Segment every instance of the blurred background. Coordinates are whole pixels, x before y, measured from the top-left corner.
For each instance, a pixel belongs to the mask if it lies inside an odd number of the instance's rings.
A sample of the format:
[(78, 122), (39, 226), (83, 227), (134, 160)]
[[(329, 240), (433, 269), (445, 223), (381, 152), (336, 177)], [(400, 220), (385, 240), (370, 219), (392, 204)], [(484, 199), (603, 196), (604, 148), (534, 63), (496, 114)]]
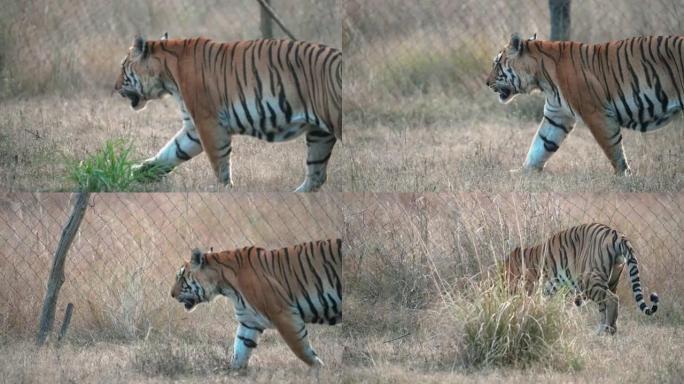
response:
[[(0, 19), (0, 97), (23, 96), (49, 93), (68, 94), (79, 91), (111, 91), (121, 63), (136, 33), (150, 39), (157, 39), (166, 31), (171, 39), (202, 36), (221, 41), (262, 38), (263, 34), (261, 29), (262, 11), (258, 0), (211, 0), (205, 1), (177, 0), (119, 1), (83, 0), (60, 2), (45, 0), (5, 1)], [(271, 5), (286, 26), (298, 39), (320, 42), (340, 48), (340, 16), (336, 0), (305, 0), (289, 1), (271, 0)], [(274, 22), (271, 28), (273, 38), (287, 37)]]
[[(420, 96), (429, 99), (444, 97), (480, 101), (476, 96), (492, 93), (483, 85), (495, 56), (507, 43), (512, 33), (519, 33), (524, 37), (536, 34), (538, 39), (571, 40), (594, 43), (640, 35), (681, 34), (684, 26), (684, 3), (680, 0), (655, 0), (645, 3), (639, 0), (626, 0), (615, 2), (596, 0), (571, 1), (567, 0), (496, 0), (485, 3), (475, 0), (430, 0), (417, 2), (408, 0), (345, 0), (344, 5), (343, 36), (346, 65), (345, 88), (345, 99), (349, 108), (370, 105), (370, 111), (397, 100), (415, 99)], [(568, 5), (566, 15), (570, 23), (563, 34), (551, 37), (551, 4)]]

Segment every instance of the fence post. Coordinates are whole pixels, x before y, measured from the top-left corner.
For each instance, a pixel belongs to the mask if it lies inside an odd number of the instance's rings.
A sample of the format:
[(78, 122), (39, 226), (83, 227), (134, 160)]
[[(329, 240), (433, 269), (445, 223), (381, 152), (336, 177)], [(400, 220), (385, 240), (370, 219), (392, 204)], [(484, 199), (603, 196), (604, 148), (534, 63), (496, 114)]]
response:
[(61, 238), (57, 249), (54, 255), (53, 262), (48, 281), (46, 293), (40, 319), (40, 327), (37, 338), (37, 345), (43, 345), (52, 329), (54, 321), (55, 309), (60, 289), (64, 280), (64, 266), (67, 254), (71, 244), (78, 230), (88, 204), (89, 196), (89, 192), (77, 192), (75, 201), (71, 215), (62, 232)]
[[(260, 27), (262, 38), (267, 39), (273, 39), (273, 26), (272, 19), (264, 6), (260, 6)], [(270, 6), (272, 0), (264, 0), (265, 3)]]
[(549, 4), (551, 28), (551, 33), (550, 40), (570, 40), (571, 24), (571, 17), (570, 13), (571, 7), (571, 0), (549, 0)]
[[(287, 29), (282, 21), (278, 16), (270, 5), (270, 0), (256, 0), (261, 6), (261, 16), (262, 24), (263, 26), (263, 21), (266, 15), (271, 19), (276, 22), (281, 29), (289, 38), (293, 40), (297, 40), (295, 36)], [(263, 29), (262, 32), (263, 35)]]

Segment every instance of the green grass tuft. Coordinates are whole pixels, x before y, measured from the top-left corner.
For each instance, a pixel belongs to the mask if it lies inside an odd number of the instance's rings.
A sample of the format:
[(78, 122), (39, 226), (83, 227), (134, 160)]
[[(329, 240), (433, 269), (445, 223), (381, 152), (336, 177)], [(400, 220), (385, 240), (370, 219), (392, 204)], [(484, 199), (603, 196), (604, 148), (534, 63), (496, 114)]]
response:
[(67, 179), (77, 184), (80, 189), (93, 192), (126, 192), (141, 189), (141, 185), (148, 181), (157, 179), (163, 171), (157, 168), (148, 168), (141, 170), (134, 170), (134, 166), (138, 163), (130, 158), (132, 150), (132, 144), (119, 139), (106, 141), (102, 148), (81, 161), (67, 160)]

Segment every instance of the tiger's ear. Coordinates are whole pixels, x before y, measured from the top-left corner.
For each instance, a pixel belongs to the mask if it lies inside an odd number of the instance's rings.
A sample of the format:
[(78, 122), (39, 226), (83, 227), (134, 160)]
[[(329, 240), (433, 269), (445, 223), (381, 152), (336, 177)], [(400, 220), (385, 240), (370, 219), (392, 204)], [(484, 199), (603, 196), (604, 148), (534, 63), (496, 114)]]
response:
[(168, 32), (163, 32), (165, 33), (161, 36), (160, 40), (163, 41), (168, 40)]
[(535, 32), (532, 36), (528, 38), (528, 41), (535, 41), (537, 38), (537, 33)]
[(132, 47), (134, 57), (138, 57), (142, 59), (144, 59), (148, 56), (149, 52), (149, 48), (147, 44), (143, 38), (139, 35), (137, 35), (134, 39)]
[(522, 39), (519, 34), (515, 33), (511, 35), (511, 37), (508, 48), (508, 53), (510, 56), (514, 56), (520, 54), (522, 51), (522, 46), (523, 42)]
[(192, 271), (193, 270), (198, 270), (202, 268), (205, 264), (205, 254), (200, 250), (196, 248), (192, 250), (191, 258), (191, 262), (190, 262)]

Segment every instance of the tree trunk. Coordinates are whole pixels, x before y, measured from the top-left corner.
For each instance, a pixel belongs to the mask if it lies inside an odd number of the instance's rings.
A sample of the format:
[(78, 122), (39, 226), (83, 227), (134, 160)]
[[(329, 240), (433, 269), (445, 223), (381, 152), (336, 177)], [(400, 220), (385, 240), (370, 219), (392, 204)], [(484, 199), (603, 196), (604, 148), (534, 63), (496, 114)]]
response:
[(571, 31), (571, 0), (549, 0), (549, 4), (551, 27), (551, 31), (550, 40), (569, 40)]
[(89, 192), (79, 192), (76, 196), (74, 206), (70, 217), (67, 223), (63, 229), (61, 238), (57, 249), (54, 255), (52, 267), (48, 280), (47, 289), (41, 314), (40, 323), (40, 327), (37, 338), (37, 345), (43, 345), (52, 329), (54, 321), (55, 309), (58, 299), (59, 292), (64, 281), (64, 266), (67, 254), (73, 240), (78, 230), (88, 204), (89, 196)]
[[(273, 39), (273, 24), (272, 19), (266, 8), (264, 6), (260, 6), (260, 27), (262, 38), (267, 39)], [(270, 6), (272, 0), (264, 0), (264, 2)]]

